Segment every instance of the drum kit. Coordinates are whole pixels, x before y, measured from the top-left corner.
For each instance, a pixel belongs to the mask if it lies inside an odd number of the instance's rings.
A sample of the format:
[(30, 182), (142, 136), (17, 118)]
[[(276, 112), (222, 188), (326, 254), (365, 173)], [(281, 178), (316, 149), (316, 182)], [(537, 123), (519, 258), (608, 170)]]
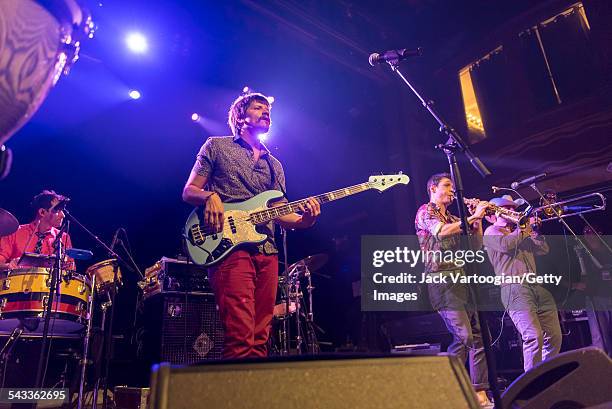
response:
[[(270, 350), (274, 353), (281, 355), (288, 355), (292, 353), (300, 354), (304, 353), (313, 354), (319, 353), (319, 344), (316, 334), (317, 327), (314, 322), (313, 295), (312, 274), (328, 278), (330, 277), (317, 272), (328, 262), (328, 256), (324, 254), (316, 254), (305, 258), (289, 266), (279, 277), (279, 285), (281, 302), (275, 306), (274, 311), (273, 333), (270, 339)], [(295, 336), (291, 336), (291, 331), (295, 331)], [(305, 295), (302, 289), (307, 290)]]
[[(17, 341), (21, 338), (27, 339), (31, 338), (70, 339), (81, 341), (83, 346), (80, 358), (81, 373), (78, 408), (82, 405), (83, 389), (95, 302), (99, 302), (102, 312), (100, 328), (104, 331), (107, 308), (111, 306), (117, 287), (122, 285), (122, 276), (118, 258), (112, 258), (93, 264), (82, 274), (67, 269), (60, 263), (56, 263), (57, 255), (45, 255), (34, 253), (25, 253), (19, 260), (18, 266), (12, 268), (7, 264), (0, 264), (0, 338), (5, 339), (4, 344), (0, 343), (0, 366), (6, 364)], [(16, 231), (19, 225), (16, 218), (7, 211), (0, 208), (0, 237), (9, 235)], [(89, 250), (67, 249), (64, 255), (77, 259), (88, 259), (93, 255)], [(55, 281), (53, 275), (57, 266), (61, 266)], [(53, 305), (49, 308), (50, 298)]]

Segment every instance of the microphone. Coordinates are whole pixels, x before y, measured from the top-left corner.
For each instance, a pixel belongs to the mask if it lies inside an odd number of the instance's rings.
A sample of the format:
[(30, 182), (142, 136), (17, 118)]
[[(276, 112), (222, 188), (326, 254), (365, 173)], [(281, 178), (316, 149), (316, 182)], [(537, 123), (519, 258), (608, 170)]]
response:
[(71, 200), (70, 198), (65, 196), (61, 196), (58, 201), (50, 210), (55, 210), (59, 211), (64, 210), (67, 205)]
[(496, 186), (492, 186), (491, 188), (493, 193), (497, 193), (498, 191), (502, 190), (502, 189)]
[(528, 185), (546, 177), (547, 175), (546, 173), (542, 173), (519, 181), (513, 182), (511, 185), (512, 189), (516, 189), (525, 185)]
[(118, 239), (118, 235), (122, 228), (118, 228), (115, 232), (112, 240), (110, 248), (114, 251), (114, 249), (117, 243)]
[(401, 61), (410, 57), (418, 56), (422, 55), (423, 49), (419, 47), (415, 49), (402, 49), (392, 50), (386, 51), (381, 54), (376, 52), (371, 54), (369, 57), (369, 62), (371, 66), (373, 66), (378, 63), (391, 62), (397, 62)]

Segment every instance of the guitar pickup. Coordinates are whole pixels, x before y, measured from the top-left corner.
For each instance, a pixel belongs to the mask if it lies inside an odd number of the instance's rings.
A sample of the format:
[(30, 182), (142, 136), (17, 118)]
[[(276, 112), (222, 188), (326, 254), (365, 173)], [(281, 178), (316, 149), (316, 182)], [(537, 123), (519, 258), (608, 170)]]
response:
[(229, 216), (227, 220), (229, 224), (230, 228), (232, 232), (232, 233), (236, 234), (237, 232), (237, 231), (234, 218), (231, 216)]
[(223, 238), (217, 247), (212, 253), (212, 254), (213, 259), (215, 259), (222, 255), (226, 250), (232, 247), (233, 243), (230, 239), (226, 238)]
[(197, 224), (192, 226), (191, 226), (188, 233), (189, 240), (195, 245), (202, 245), (205, 241), (205, 237), (202, 232), (201, 226)]

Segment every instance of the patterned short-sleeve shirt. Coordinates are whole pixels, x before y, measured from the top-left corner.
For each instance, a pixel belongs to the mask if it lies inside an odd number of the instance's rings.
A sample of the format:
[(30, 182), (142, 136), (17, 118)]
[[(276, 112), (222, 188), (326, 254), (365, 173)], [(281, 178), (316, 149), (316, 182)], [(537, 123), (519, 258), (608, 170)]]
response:
[[(451, 214), (447, 208), (444, 213), (435, 203), (431, 202), (421, 206), (418, 210), (415, 219), (415, 227), (421, 250), (425, 252), (430, 251), (436, 251), (455, 250), (459, 248), (460, 238), (459, 234), (447, 236), (440, 238), (439, 234), (444, 224), (454, 223), (460, 221), (458, 217)], [(459, 268), (452, 262), (444, 262), (434, 257), (427, 257), (425, 264), (425, 272), (428, 273), (449, 270), (456, 270)]]
[[(285, 177), (282, 165), (269, 151), (262, 143), (262, 153), (256, 163), (254, 159), (254, 152), (250, 145), (240, 137), (228, 136), (221, 137), (209, 137), (199, 151), (192, 171), (207, 178), (207, 184), (205, 190), (216, 192), (224, 203), (239, 202), (249, 199), (260, 193), (269, 190), (279, 190), (285, 193)], [(269, 239), (258, 249), (266, 254), (273, 254), (278, 252), (274, 241), (274, 223), (270, 222), (266, 225), (258, 226), (257, 230), (267, 235)]]

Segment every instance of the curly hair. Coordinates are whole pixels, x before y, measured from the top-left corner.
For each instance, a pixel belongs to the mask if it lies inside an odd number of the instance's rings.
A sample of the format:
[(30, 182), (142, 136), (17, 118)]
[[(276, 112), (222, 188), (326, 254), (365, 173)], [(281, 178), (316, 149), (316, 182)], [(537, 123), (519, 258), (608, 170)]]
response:
[(230, 108), (228, 114), (228, 124), (234, 136), (239, 136), (241, 129), (240, 123), (245, 117), (246, 111), (251, 103), (255, 101), (261, 102), (270, 107), (270, 102), (267, 97), (260, 93), (252, 93), (244, 94), (235, 99)]

